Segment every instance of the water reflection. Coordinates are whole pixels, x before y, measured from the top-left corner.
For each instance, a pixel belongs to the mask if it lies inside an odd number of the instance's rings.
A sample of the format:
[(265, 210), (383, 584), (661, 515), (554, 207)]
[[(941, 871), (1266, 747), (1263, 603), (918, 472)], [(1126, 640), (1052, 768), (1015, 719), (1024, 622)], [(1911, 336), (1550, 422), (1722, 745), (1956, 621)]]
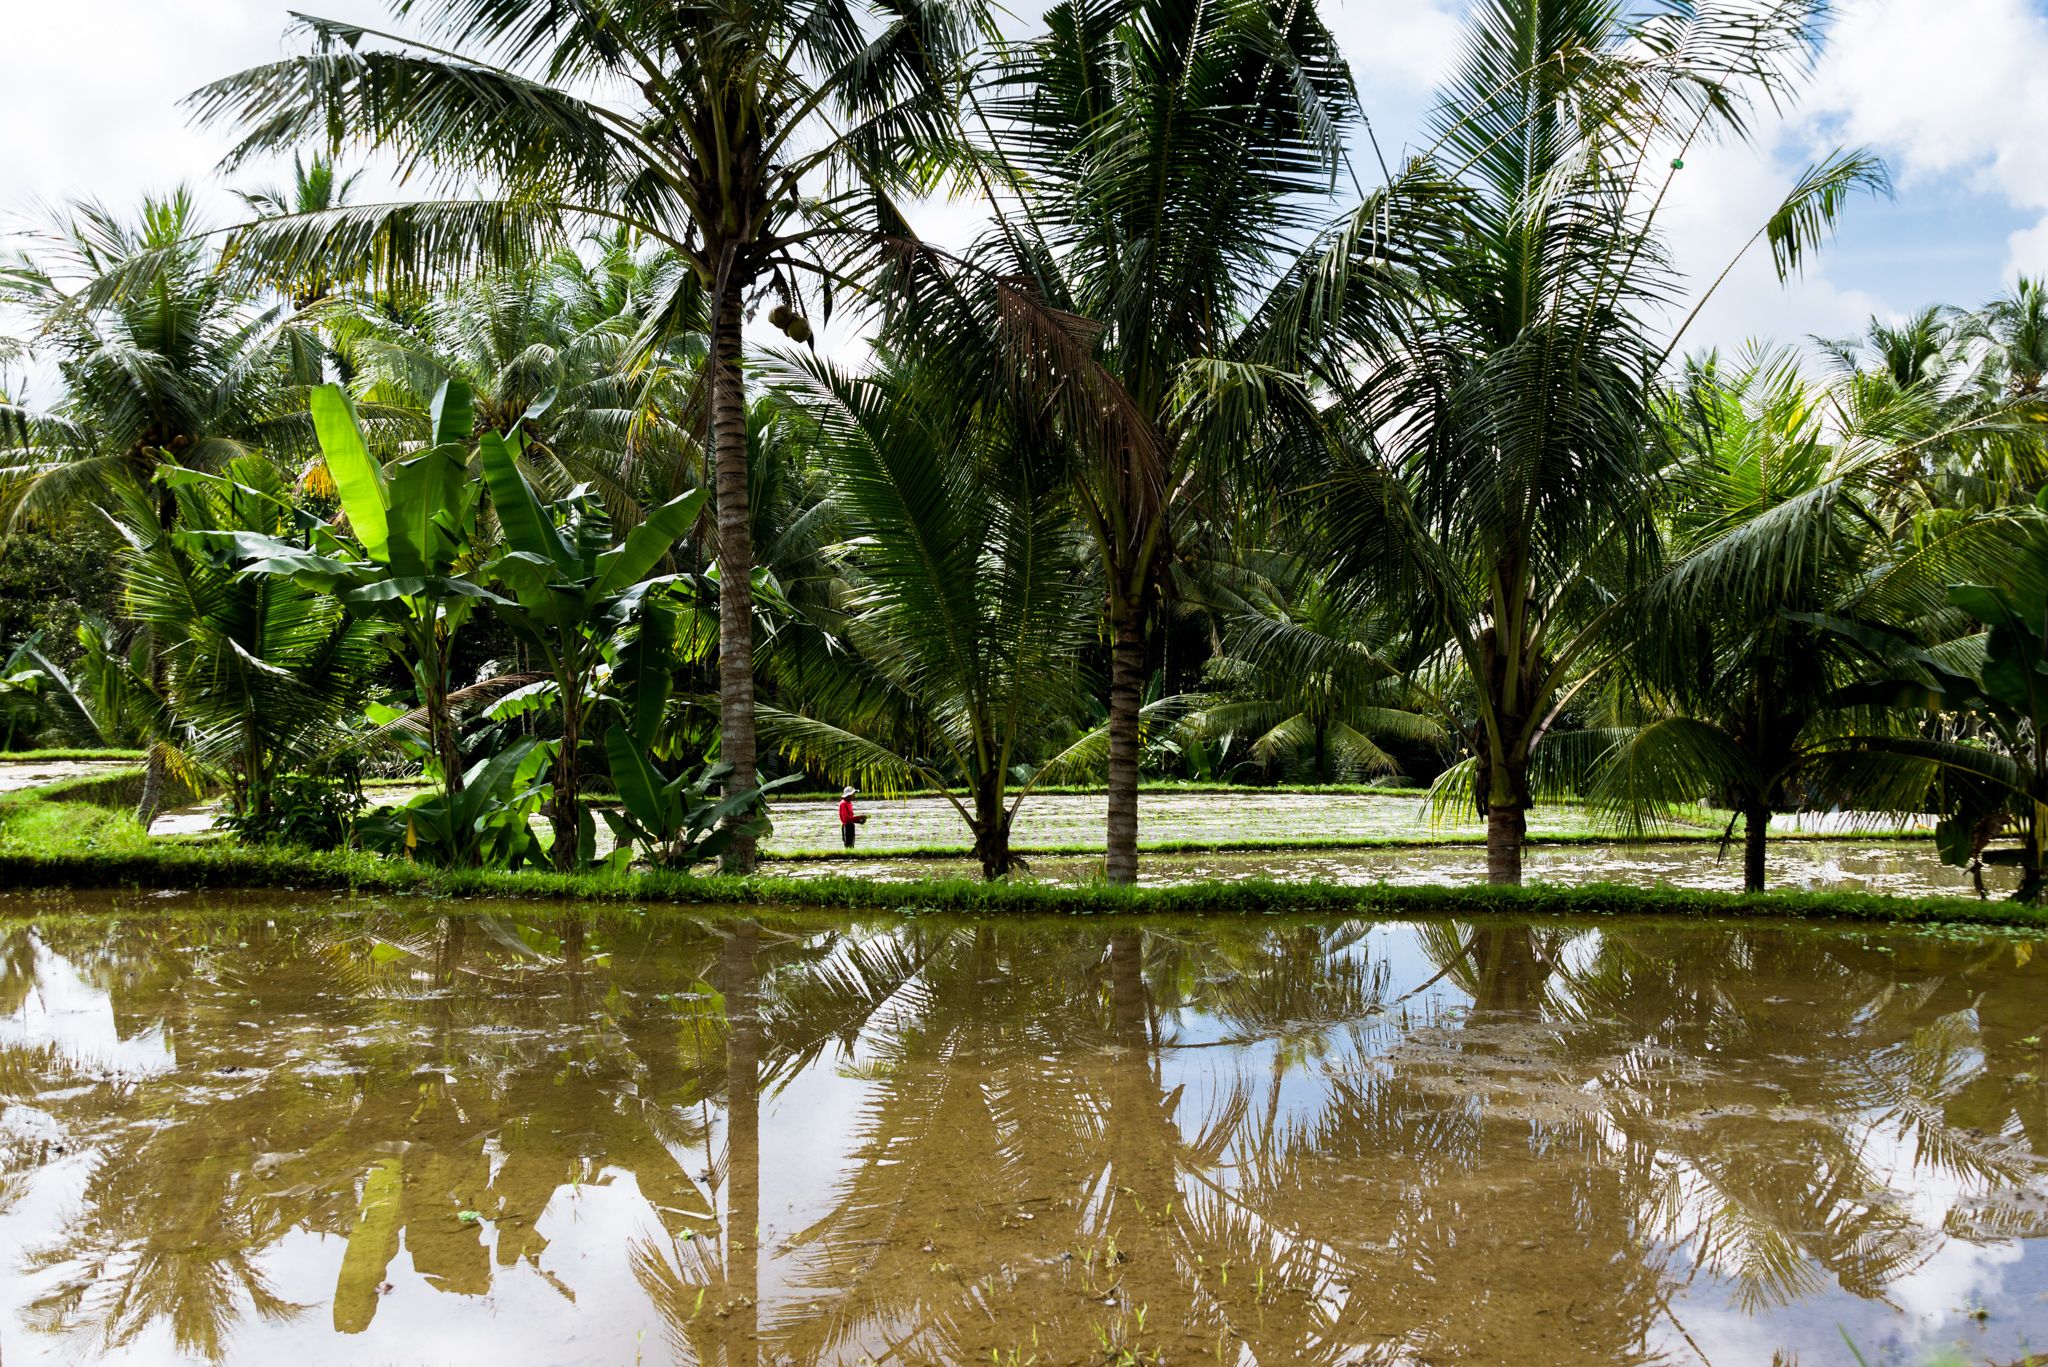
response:
[(27, 1361), (963, 1362), (1677, 1362), (1836, 1361), (1846, 1330), (1873, 1360), (1913, 1360), (1949, 1344), (2001, 1362), (2048, 1344), (2048, 1095), (2041, 1084), (2048, 962), (2027, 937), (1692, 923), (1090, 923), (733, 919), (399, 903), (293, 912), (256, 902), (146, 917), (141, 899), (0, 902), (0, 1076), (0, 1359)]

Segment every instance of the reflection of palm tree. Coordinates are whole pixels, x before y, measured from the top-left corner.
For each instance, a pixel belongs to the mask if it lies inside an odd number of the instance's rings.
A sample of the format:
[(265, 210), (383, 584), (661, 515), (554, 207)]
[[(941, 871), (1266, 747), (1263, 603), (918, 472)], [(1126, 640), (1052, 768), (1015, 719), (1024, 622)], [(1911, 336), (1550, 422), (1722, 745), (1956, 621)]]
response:
[[(1830, 957), (1884, 985), (1887, 992), (1870, 1013), (1872, 1034), (1880, 1032), (1888, 1047), (1869, 1053), (1866, 1085), (1872, 1100), (1888, 1119), (1910, 1133), (1917, 1151), (1963, 1182), (1991, 1191), (2018, 1191), (2026, 1185), (2026, 1168), (2012, 1141), (2024, 1140), (2023, 1152), (2048, 1153), (2048, 1047), (2044, 1047), (2040, 1005), (2048, 964), (2027, 941), (1993, 941), (1959, 961), (1956, 947), (1930, 938), (1866, 948), (1833, 944)], [(2008, 1201), (1988, 1200), (1974, 1205), (1969, 1220), (1989, 1238), (2048, 1234), (2048, 1221)]]
[(1570, 929), (1539, 929), (1526, 924), (1483, 923), (1464, 930), (1449, 922), (1430, 922), (1419, 928), (1418, 936), (1448, 980), (1470, 998), (1474, 1011), (1539, 1011), (1555, 1004), (1547, 986), (1565, 947), (1583, 932)]
[(1168, 1011), (1190, 983), (1238, 981), (1223, 960), (1202, 964), (1171, 936), (1028, 933), (982, 925), (946, 938), (926, 964), (915, 999), (889, 1029), (863, 1042), (861, 1068), (874, 1087), (836, 1207), (795, 1241), (813, 1295), (786, 1308), (770, 1331), (781, 1350), (796, 1362), (835, 1362), (884, 1341), (910, 1361), (960, 1361), (1012, 1350), (1064, 1361), (1100, 1355), (1105, 1347), (1208, 1352), (1226, 1330), (1220, 1313), (1201, 1307), (1178, 1320), (1176, 1305), (1209, 1306), (1202, 1269), (1249, 1263), (1248, 1244), (1198, 1244), (1183, 1174), (1218, 1170), (1248, 1114), (1241, 1091), (1226, 1087), (1192, 1137), (1183, 1133), (1181, 1091), (1161, 1086), (1160, 1049)]
[[(695, 1141), (688, 1076), (642, 1061), (602, 992), (590, 992), (584, 980), (605, 968), (595, 941), (647, 928), (570, 916), (551, 923), (413, 914), (376, 917), (377, 934), (345, 937), (321, 922), (179, 922), (140, 938), (107, 928), (66, 928), (67, 945), (87, 979), (109, 987), (124, 1034), (157, 1028), (178, 1057), (180, 1088), (210, 1078), (205, 1125), (181, 1125), (167, 1137), (116, 1123), (133, 1100), (104, 1084), (73, 1105), (67, 1124), (105, 1137), (78, 1214), (38, 1263), (54, 1280), (37, 1302), (35, 1324), (51, 1332), (94, 1331), (105, 1344), (127, 1342), (156, 1320), (169, 1321), (187, 1351), (217, 1357), (240, 1315), (291, 1313), (263, 1280), (259, 1255), (295, 1227), (346, 1237), (333, 1310), (335, 1328), (351, 1333), (370, 1327), (387, 1270), (401, 1243), (428, 1284), (453, 1294), (482, 1295), (491, 1285), (490, 1240), (500, 1266), (537, 1261), (545, 1242), (532, 1227), (558, 1193), (616, 1166), (632, 1173), (662, 1227), (710, 1226), (710, 1205), (673, 1156)], [(253, 1036), (240, 1026), (254, 1005), (265, 1013), (314, 1018), (350, 1072), (307, 1076), (290, 1067), (291, 1037)], [(710, 954), (709, 936), (664, 929), (660, 970)], [(240, 936), (246, 945), (216, 959), (192, 950)], [(17, 991), (11, 960), (0, 960), (0, 990)]]
[[(1572, 982), (1573, 1051), (1586, 1060), (1608, 1057), (1605, 1117), (1630, 1149), (1652, 1156), (1665, 1189), (1651, 1223), (1665, 1238), (1689, 1242), (1694, 1261), (1734, 1281), (1736, 1304), (1752, 1312), (1815, 1295), (1831, 1277), (1854, 1295), (1872, 1299), (1934, 1252), (1936, 1240), (1902, 1200), (1876, 1198), (1895, 1178), (1878, 1166), (1872, 1129), (1895, 1123), (1921, 1164), (1936, 1163), (1961, 1177), (2002, 1185), (2025, 1180), (2015, 1171), (1996, 1172), (1922, 1101), (1943, 1087), (1931, 1077), (1910, 1078), (1912, 1051), (1884, 1009), (1897, 979), (1887, 956), (1872, 954), (1878, 973), (1850, 969), (1816, 937), (1766, 930), (1665, 930), (1640, 942), (1627, 931), (1604, 935), (1595, 958)], [(1796, 1042), (1801, 1057), (1789, 1064), (1785, 1051)]]
[[(1182, 1360), (1222, 1348), (1277, 1362), (1548, 1359), (1635, 1364), (1676, 1333), (1671, 1250), (1754, 1311), (1840, 1286), (1876, 1298), (1927, 1255), (1937, 1236), (1885, 1193), (1913, 1172), (1936, 1164), (1963, 1193), (1948, 1232), (1985, 1239), (2041, 1233), (2009, 1195), (2037, 1181), (2040, 1042), (2025, 1032), (2043, 970), (2022, 947), (1729, 928), (1427, 924), (1417, 936), (1445, 984), (1475, 1008), (1388, 1017), (1387, 969), (1365, 927), (1286, 923), (1136, 930), (916, 921), (887, 928), (566, 915), (534, 920), (487, 909), (462, 917), (375, 911), (365, 923), (244, 917), (151, 924), (50, 921), (43, 958), (0, 938), (0, 1001), (21, 999), (55, 954), (110, 993), (123, 1033), (158, 1032), (180, 1069), (114, 1086), (46, 1049), (0, 1050), (0, 1095), (31, 1097), (98, 1156), (76, 1212), (37, 1266), (35, 1326), (121, 1344), (158, 1325), (196, 1354), (220, 1354), (240, 1319), (293, 1313), (263, 1279), (266, 1250), (295, 1229), (344, 1239), (332, 1317), (341, 1332), (369, 1330), (399, 1249), (437, 1290), (480, 1295), (514, 1263), (547, 1277), (536, 1222), (575, 1188), (632, 1174), (654, 1234), (635, 1266), (682, 1362), (827, 1364), (891, 1345), (902, 1361), (964, 1361), (1013, 1348), (1063, 1362), (1124, 1350)], [(762, 1310), (760, 1103), (836, 1042), (869, 1096), (830, 1210), (782, 1249), (790, 1297)], [(206, 1124), (151, 1131), (132, 1125), (137, 1105), (181, 1118), (204, 1088)], [(334, 1054), (310, 1071), (292, 1058), (311, 1032)], [(256, 1016), (298, 1022), (292, 1031), (247, 1031)]]
[[(841, 1361), (884, 1339), (909, 1361), (954, 1361), (987, 1355), (986, 1337), (989, 1313), (1008, 1323), (1030, 1318), (1027, 1311), (1005, 1316), (998, 1309), (1037, 1296), (1051, 1270), (1110, 1283), (1100, 1260), (1084, 1275), (1075, 1231), (1083, 1170), (1093, 1170), (1103, 1103), (1089, 1092), (1094, 1058), (1106, 1041), (1096, 1012), (1085, 1004), (1094, 991), (1095, 937), (1035, 935), (984, 924), (940, 939), (907, 1010), (862, 1042), (856, 1065), (873, 1083), (834, 1209), (792, 1242), (803, 1263), (795, 1281), (813, 1293), (783, 1309), (770, 1328), (780, 1351), (800, 1362)], [(1093, 1342), (1085, 1325), (1063, 1320), (1040, 1328), (1047, 1350)]]
[(761, 1058), (761, 1026), (759, 1008), (759, 926), (743, 920), (733, 927), (726, 941), (723, 963), (727, 1016), (727, 1185), (725, 1238), (730, 1314), (728, 1320), (723, 1360), (728, 1364), (757, 1361), (760, 1218), (759, 1122)]
[(35, 987), (37, 947), (34, 931), (25, 926), (18, 926), (0, 934), (0, 1015), (11, 1015), (21, 1010)]
[[(1660, 1258), (1629, 1237), (1631, 1220), (1648, 1198), (1644, 1171), (1602, 1151), (1596, 1115), (1552, 1104), (1545, 1050), (1552, 1038), (1531, 1015), (1549, 1007), (1562, 950), (1578, 932), (1489, 923), (1476, 926), (1428, 923), (1417, 934), (1446, 981), (1473, 999), (1474, 1011), (1452, 1030), (1453, 1015), (1401, 1030), (1356, 1021), (1333, 1033), (1322, 1068), (1328, 1098), (1314, 1112), (1277, 1132), (1240, 1171), (1244, 1203), (1269, 1229), (1316, 1232), (1310, 1249), (1295, 1248), (1291, 1284), (1312, 1298), (1303, 1337), (1286, 1356), (1301, 1361), (1518, 1360), (1640, 1361), (1636, 1347), (1659, 1314), (1664, 1276)], [(1568, 1312), (1548, 1323), (1506, 1310), (1531, 1286), (1584, 1288)], [(1369, 1187), (1339, 1185), (1370, 1172)]]

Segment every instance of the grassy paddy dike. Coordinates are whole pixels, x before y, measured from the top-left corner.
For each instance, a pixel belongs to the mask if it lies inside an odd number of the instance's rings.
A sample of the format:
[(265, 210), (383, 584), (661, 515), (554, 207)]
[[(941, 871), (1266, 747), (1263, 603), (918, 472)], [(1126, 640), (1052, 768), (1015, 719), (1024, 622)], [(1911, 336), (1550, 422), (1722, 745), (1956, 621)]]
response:
[[(1480, 884), (1408, 886), (1286, 882), (1257, 878), (1160, 887), (984, 881), (958, 877), (886, 882), (855, 876), (741, 878), (684, 872), (576, 873), (435, 868), (357, 852), (240, 846), (216, 839), (151, 837), (127, 812), (73, 800), (70, 784), (0, 795), (0, 889), (125, 887), (358, 891), (444, 897), (520, 898), (599, 903), (672, 903), (704, 906), (860, 909), (916, 913), (1095, 915), (1167, 914), (1366, 915), (1643, 915), (1792, 917), (1917, 924), (1972, 924), (2048, 930), (2048, 909), (2011, 902), (1959, 897), (1903, 897), (1844, 892), (1739, 893), (1601, 883), (1497, 888)], [(1576, 833), (1560, 839), (1616, 842), (1615, 837)]]

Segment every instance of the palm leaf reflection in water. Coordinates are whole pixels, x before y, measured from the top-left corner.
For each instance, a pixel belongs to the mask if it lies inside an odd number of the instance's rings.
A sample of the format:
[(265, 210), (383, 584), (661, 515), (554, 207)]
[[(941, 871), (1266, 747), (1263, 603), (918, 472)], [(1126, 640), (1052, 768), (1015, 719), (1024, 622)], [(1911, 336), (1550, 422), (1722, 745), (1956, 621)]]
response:
[(717, 917), (499, 906), (447, 914), (425, 902), (293, 909), (255, 899), (170, 915), (141, 895), (0, 901), (0, 1354), (116, 1361), (674, 1361), (705, 1364), (1007, 1361), (1738, 1362), (1760, 1342), (1830, 1361), (1843, 1331), (1914, 1354), (1956, 1343), (2011, 1358), (2048, 1342), (2043, 1027), (2047, 959), (2024, 937), (1687, 922), (1121, 923)]

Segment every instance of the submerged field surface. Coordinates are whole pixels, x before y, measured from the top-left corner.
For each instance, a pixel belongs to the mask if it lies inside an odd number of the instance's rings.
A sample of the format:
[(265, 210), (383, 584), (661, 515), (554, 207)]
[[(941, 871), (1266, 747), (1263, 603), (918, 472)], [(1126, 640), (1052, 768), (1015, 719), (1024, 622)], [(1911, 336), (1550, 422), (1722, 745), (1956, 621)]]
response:
[[(1483, 823), (1468, 818), (1444, 819), (1413, 793), (1298, 793), (1239, 790), (1230, 792), (1148, 791), (1140, 795), (1141, 842), (1156, 849), (1142, 861), (1141, 882), (1166, 884), (1261, 877), (1307, 882), (1462, 882), (1483, 877)], [(1649, 840), (1630, 840), (1595, 812), (1577, 805), (1550, 805), (1530, 814), (1529, 877), (1567, 883), (1610, 882), (1740, 890), (1739, 844), (1724, 853), (1718, 838), (1728, 830), (1728, 814), (1694, 808), (1653, 831)], [(773, 834), (761, 845), (773, 872), (795, 876), (852, 875), (892, 881), (971, 872), (965, 824), (945, 797), (858, 800), (869, 820), (859, 831), (856, 858), (831, 857), (842, 848), (835, 802), (815, 800), (776, 802)], [(1930, 842), (1894, 842), (1883, 836), (1926, 833), (1928, 822), (1843, 813), (1777, 817), (1771, 886), (1913, 895), (1968, 893), (1973, 887), (1965, 871), (1943, 865)], [(1103, 799), (1098, 793), (1033, 794), (1021, 807), (1012, 834), (1017, 849), (1034, 851), (1020, 877), (1074, 883), (1093, 876), (1097, 864), (1085, 853), (1102, 847)], [(201, 834), (211, 829), (215, 808), (210, 804), (168, 814), (152, 828), (160, 835)], [(418, 789), (380, 786), (368, 792), (374, 802), (400, 802)], [(1985, 882), (1996, 893), (2014, 880), (1994, 867)], [(609, 848), (609, 832), (600, 826), (599, 847)]]
[[(1342, 849), (1147, 853), (1140, 861), (1140, 884), (1167, 887), (1258, 879), (1334, 886), (1479, 884), (1485, 881), (1484, 847), (1466, 844)], [(1771, 848), (1769, 887), (1775, 891), (1860, 892), (1902, 897), (1975, 895), (1968, 871), (1943, 863), (1929, 839), (1786, 839)], [(1724, 852), (1716, 841), (1533, 845), (1525, 851), (1524, 876), (1532, 882), (1577, 886), (1598, 883), (1726, 891), (1742, 890), (1740, 841)], [(971, 877), (979, 872), (969, 859), (895, 858), (767, 860), (763, 873), (798, 878), (848, 876), (903, 883), (938, 876)], [(1071, 886), (1100, 877), (1099, 856), (1031, 856), (1012, 878)], [(1992, 866), (1983, 871), (1987, 895), (1998, 898), (2018, 886), (2017, 868)]]
[(1871, 1362), (2012, 1361), (2048, 1343), (2048, 941), (2016, 933), (1691, 921), (1077, 922), (701, 916), (390, 899), (52, 894), (0, 898), (0, 1351), (6, 1363), (492, 1363), (1108, 1361), (1589, 1363), (1843, 1361), (1845, 1334)]

